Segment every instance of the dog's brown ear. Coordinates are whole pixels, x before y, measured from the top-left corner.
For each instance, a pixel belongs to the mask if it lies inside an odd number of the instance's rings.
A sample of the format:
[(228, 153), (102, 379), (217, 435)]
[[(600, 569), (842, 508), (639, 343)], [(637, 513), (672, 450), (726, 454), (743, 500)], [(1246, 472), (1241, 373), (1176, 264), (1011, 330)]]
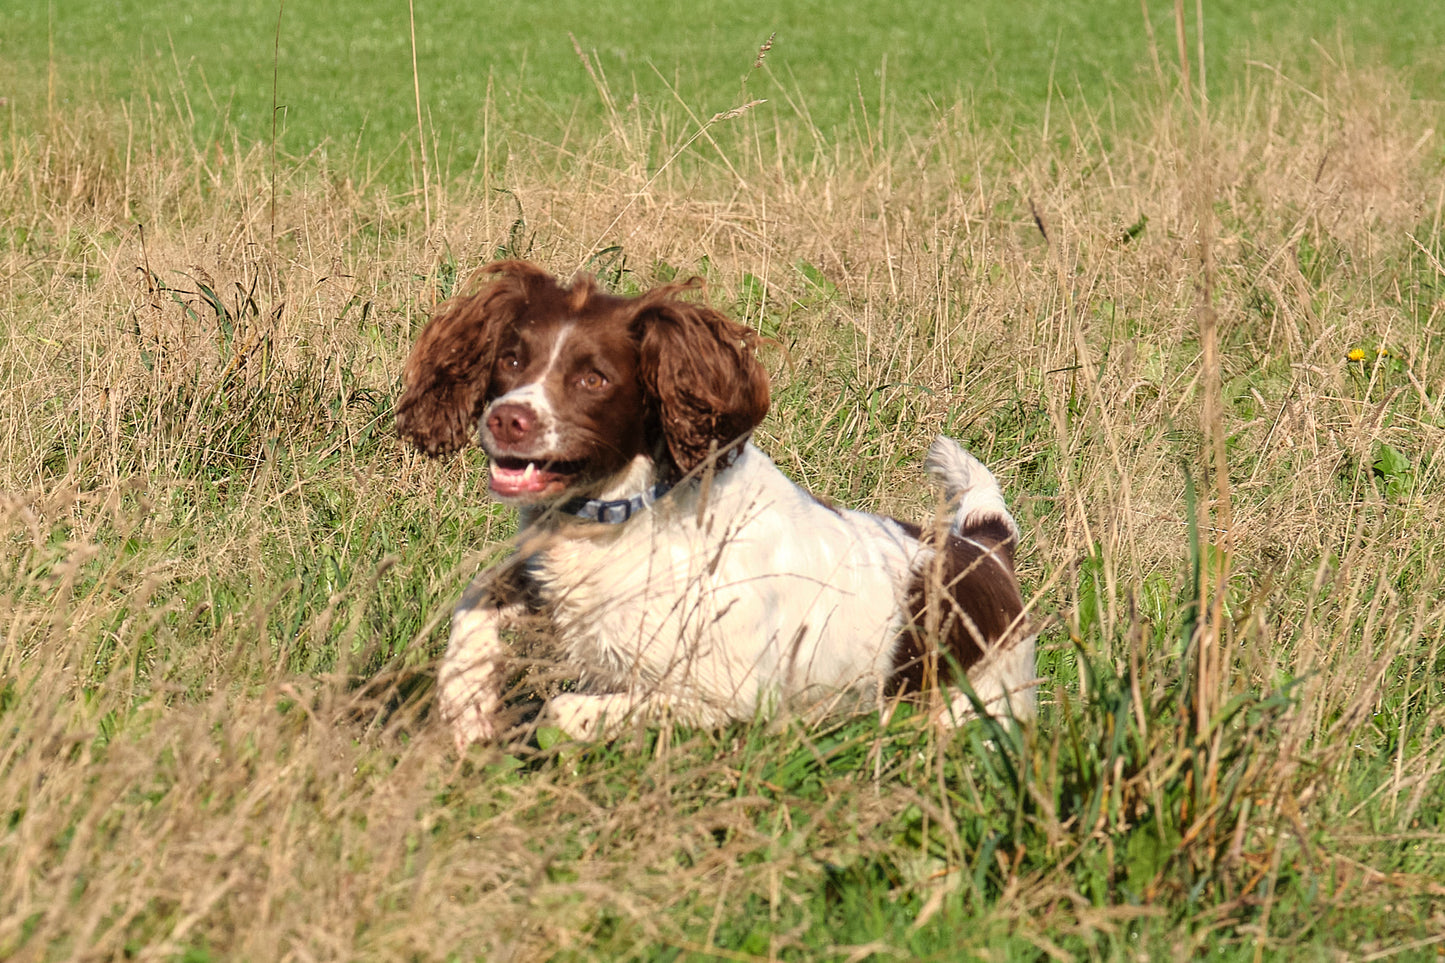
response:
[(529, 302), (532, 288), (540, 283), (556, 283), (544, 270), (524, 261), (501, 261), (484, 266), (474, 276), (493, 274), (502, 275), (478, 292), (456, 296), (443, 303), (418, 337), (404, 367), (404, 391), (396, 407), (396, 425), (400, 436), (430, 456), (452, 453), (472, 442), (476, 423), (485, 404), (498, 343), (504, 330), (518, 319)]
[(743, 439), (761, 422), (769, 409), (769, 379), (753, 352), (758, 340), (756, 333), (708, 306), (680, 299), (681, 292), (699, 286), (696, 280), (657, 288), (640, 298), (634, 324), (640, 331), (640, 376), (645, 390), (658, 401), (662, 430), (672, 458), (685, 474), (700, 465), (713, 447), (722, 452)]

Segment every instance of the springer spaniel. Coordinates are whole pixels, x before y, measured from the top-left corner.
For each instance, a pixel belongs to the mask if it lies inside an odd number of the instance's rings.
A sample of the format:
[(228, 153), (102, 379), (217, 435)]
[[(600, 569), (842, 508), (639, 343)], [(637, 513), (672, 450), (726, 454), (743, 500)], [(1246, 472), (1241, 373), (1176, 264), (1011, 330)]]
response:
[(456, 609), (438, 681), (440, 711), (459, 747), (496, 737), (503, 726), (503, 688), (509, 674), (505, 627), (527, 613), (543, 614), (580, 676), (576, 690), (548, 699), (541, 718), (577, 738), (606, 737), (627, 719), (660, 717), (708, 727), (781, 709), (867, 704), (967, 678), (941, 702), (944, 722), (956, 723), (976, 713), (1033, 715), (1034, 646), (1012, 564), (1018, 530), (992, 474), (951, 439), (938, 437), (924, 464), (950, 504), (947, 516), (931, 528), (832, 506), (794, 485), (747, 437), (769, 409), (769, 382), (753, 351), (757, 336), (715, 310), (680, 296), (698, 283), (665, 284), (637, 297), (612, 296), (584, 276), (567, 286), (530, 263), (505, 260), (482, 269), (499, 277), (477, 293), (451, 298), (425, 327), (408, 358), (396, 417), (399, 434), (430, 456), (456, 451), (480, 433), (494, 495), (522, 513), (516, 554), (476, 579)]

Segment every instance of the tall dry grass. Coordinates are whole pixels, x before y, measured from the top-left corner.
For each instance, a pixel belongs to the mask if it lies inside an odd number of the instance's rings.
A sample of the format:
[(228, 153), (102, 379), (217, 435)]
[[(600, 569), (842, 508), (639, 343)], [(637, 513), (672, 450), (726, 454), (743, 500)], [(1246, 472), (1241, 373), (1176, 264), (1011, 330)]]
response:
[[(1207, 121), (1168, 93), (1107, 105), (1056, 104), (1048, 133), (993, 130), (959, 103), (924, 131), (891, 129), (828, 145), (779, 103), (704, 122), (670, 107), (613, 112), (611, 128), (559, 144), (512, 135), (504, 156), (426, 185), (431, 210), (306, 157), (285, 163), (271, 236), (268, 150), (195, 140), (158, 106), (76, 108), (41, 130), (8, 130), (0, 176), (0, 490), (6, 549), (0, 560), (0, 954), (10, 958), (264, 959), (646, 957), (666, 951), (741, 958), (911, 952), (1129, 955), (1131, 945), (1187, 956), (1206, 947), (1367, 954), (1430, 944), (1442, 918), (1441, 460), (1442, 175), (1434, 109), (1408, 100), (1393, 78), (1324, 66), (1310, 79), (1259, 68)], [(389, 426), (400, 363), (417, 328), (472, 267), (501, 254), (530, 257), (562, 273), (588, 268), (622, 289), (689, 271), (774, 342), (775, 407), (758, 440), (795, 479), (849, 506), (918, 517), (933, 507), (917, 466), (937, 431), (959, 436), (998, 473), (1025, 531), (1020, 570), (1043, 632), (1043, 715), (1036, 732), (945, 742), (911, 729), (657, 734), (610, 750), (495, 748), (458, 761), (427, 715), (428, 675), (459, 587), (505, 544), (512, 522), (487, 504), (476, 458), (429, 464), (401, 450)], [(1206, 419), (1201, 309), (1217, 324), (1217, 415)], [(1370, 923), (1357, 935), (1306, 922), (1323, 906)], [(1011, 783), (991, 775), (995, 752), (1020, 763)], [(978, 835), (1009, 805), (1008, 841)]]

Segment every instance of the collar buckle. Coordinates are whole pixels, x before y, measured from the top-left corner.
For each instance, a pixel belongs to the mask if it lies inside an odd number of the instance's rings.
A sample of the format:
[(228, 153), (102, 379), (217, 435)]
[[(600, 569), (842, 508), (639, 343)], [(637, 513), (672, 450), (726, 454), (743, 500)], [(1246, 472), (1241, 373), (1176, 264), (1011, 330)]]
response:
[(603, 524), (622, 524), (649, 507), (671, 489), (671, 485), (659, 482), (643, 492), (625, 499), (607, 500), (577, 498), (562, 504), (558, 510), (582, 519)]

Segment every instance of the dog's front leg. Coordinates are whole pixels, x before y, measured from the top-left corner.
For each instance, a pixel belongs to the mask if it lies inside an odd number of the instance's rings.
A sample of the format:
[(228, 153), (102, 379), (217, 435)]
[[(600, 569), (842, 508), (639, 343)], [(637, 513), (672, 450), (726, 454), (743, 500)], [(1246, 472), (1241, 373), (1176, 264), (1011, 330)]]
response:
[(713, 727), (725, 724), (729, 718), (727, 713), (699, 701), (651, 692), (618, 692), (600, 694), (578, 693), (563, 693), (549, 698), (539, 720), (545, 725), (555, 726), (572, 738), (585, 741), (610, 739), (619, 735), (630, 721), (641, 721), (654, 724), (665, 721), (693, 726)]
[(451, 729), (458, 752), (463, 752), (472, 742), (493, 740), (497, 737), (502, 696), (507, 670), (507, 650), (500, 633), (527, 612), (526, 606), (511, 589), (510, 580), (489, 570), (481, 574), (467, 589), (454, 612), (448, 646), (438, 672), (438, 704), (441, 718)]

